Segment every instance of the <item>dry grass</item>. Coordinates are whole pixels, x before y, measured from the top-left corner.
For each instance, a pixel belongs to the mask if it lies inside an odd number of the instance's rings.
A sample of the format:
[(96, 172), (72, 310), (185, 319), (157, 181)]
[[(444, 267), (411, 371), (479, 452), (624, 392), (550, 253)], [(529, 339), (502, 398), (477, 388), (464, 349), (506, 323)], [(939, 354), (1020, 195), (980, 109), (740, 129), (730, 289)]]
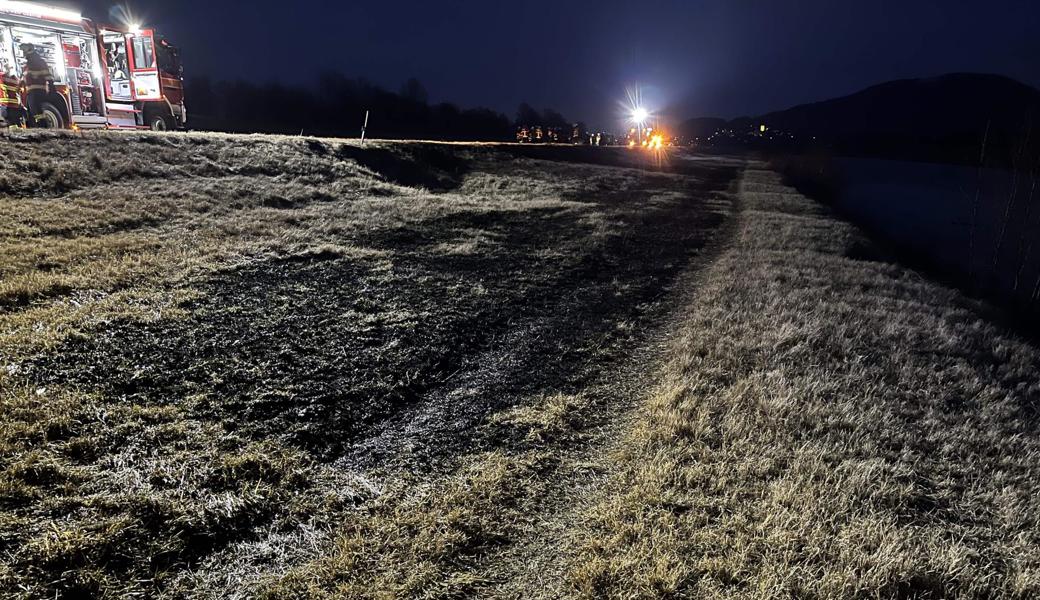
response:
[(186, 557), (208, 552), (220, 531), (230, 535), (248, 523), (260, 521), (278, 505), (282, 527), (300, 522), (329, 505), (349, 504), (364, 491), (341, 476), (337, 493), (308, 493), (320, 478), (321, 469), (300, 452), (270, 441), (255, 441), (223, 432), (219, 426), (190, 418), (191, 404), (156, 406), (127, 405), (60, 389), (6, 389), (1, 400), (4, 417), (0, 437), (6, 458), (0, 478), (0, 499), (5, 509), (2, 523), (7, 554), (0, 576), (0, 586), (11, 594), (39, 597), (41, 590), (54, 586), (62, 596), (131, 595), (146, 581), (161, 583), (170, 577), (168, 570)]
[(492, 453), (476, 457), (449, 479), (424, 485), (421, 489), (387, 495), (366, 514), (351, 518), (338, 529), (336, 542), (327, 554), (294, 570), (264, 590), (262, 597), (271, 599), (291, 597), (330, 598), (470, 598), (493, 583), (476, 568), (484, 556), (521, 535), (535, 499), (545, 481), (537, 475), (547, 457), (533, 453), (516, 457)]
[(741, 197), (745, 206), (737, 242), (707, 272), (643, 415), (617, 452), (618, 471), (610, 490), (590, 507), (586, 523), (576, 534), (584, 546), (571, 567), (570, 582), (576, 596), (594, 598), (732, 597), (737, 598), (1029, 598), (1040, 594), (1040, 442), (1037, 438), (1040, 354), (1031, 346), (980, 318), (980, 308), (896, 265), (846, 257), (851, 247), (859, 259), (869, 245), (853, 230), (781, 184), (773, 172), (751, 169), (745, 175)]

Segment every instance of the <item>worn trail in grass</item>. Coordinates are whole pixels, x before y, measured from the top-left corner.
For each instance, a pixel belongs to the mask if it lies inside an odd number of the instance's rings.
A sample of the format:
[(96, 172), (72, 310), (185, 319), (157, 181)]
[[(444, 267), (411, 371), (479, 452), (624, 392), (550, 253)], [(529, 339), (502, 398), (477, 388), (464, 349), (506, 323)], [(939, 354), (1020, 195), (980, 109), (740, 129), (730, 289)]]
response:
[(582, 542), (568, 569), (569, 593), (586, 598), (1031, 598), (1040, 593), (1040, 485), (1038, 425), (1040, 354), (1036, 346), (993, 324), (987, 308), (894, 263), (859, 232), (782, 183), (776, 174), (758, 165), (743, 174), (738, 235), (707, 272), (656, 374), (657, 382), (613, 457), (615, 467), (597, 499), (582, 508), (586, 518), (571, 532)]

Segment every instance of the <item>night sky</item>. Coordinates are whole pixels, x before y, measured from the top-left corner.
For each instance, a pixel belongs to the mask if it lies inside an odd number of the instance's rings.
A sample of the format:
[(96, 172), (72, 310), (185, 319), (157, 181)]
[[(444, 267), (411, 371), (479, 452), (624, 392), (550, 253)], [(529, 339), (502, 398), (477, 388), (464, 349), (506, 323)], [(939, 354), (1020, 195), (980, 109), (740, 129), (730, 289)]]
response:
[[(311, 84), (322, 70), (336, 70), (350, 77), (364, 77), (393, 91), (413, 75), (427, 87), (432, 101), (450, 101), (465, 106), (487, 106), (513, 116), (520, 101), (559, 110), (569, 118), (605, 128), (616, 126), (626, 86), (639, 83), (650, 108), (679, 117), (755, 114), (848, 93), (881, 81), (962, 71), (1000, 73), (1040, 87), (1040, 0), (945, 1), (749, 0), (596, 2), (467, 0), (253, 0), (247, 3), (216, 0), (136, 0), (129, 5), (143, 23), (154, 25), (182, 48), (188, 76)], [(88, 16), (104, 17), (116, 4), (99, 0), (85, 0), (77, 5)]]

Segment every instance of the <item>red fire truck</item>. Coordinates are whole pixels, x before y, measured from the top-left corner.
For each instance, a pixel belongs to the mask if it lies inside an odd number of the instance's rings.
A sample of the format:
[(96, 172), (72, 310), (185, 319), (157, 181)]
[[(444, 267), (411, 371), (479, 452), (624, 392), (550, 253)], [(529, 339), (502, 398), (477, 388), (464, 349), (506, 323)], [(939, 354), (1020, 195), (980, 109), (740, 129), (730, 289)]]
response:
[[(154, 31), (137, 27), (99, 27), (73, 11), (22, 1), (0, 0), (0, 125), (24, 125), (55, 128), (118, 128), (168, 130), (184, 127), (187, 122), (179, 52), (164, 39), (155, 37)], [(20, 90), (30, 52), (47, 63), (53, 80), (43, 96), (34, 97), (36, 114), (29, 115), (29, 98), (23, 86)]]

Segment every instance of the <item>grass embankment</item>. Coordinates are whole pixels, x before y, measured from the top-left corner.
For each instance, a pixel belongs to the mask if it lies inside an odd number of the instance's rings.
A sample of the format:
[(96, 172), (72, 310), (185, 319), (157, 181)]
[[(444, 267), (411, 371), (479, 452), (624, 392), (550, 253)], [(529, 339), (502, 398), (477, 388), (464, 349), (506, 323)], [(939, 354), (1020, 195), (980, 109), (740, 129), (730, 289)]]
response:
[[(13, 169), (0, 178), (0, 594), (13, 597), (330, 598), (638, 597), (1032, 597), (1040, 593), (1039, 354), (1035, 347), (994, 326), (982, 307), (891, 262), (857, 231), (755, 167), (744, 174), (738, 228), (730, 227), (732, 162), (709, 160), (677, 163), (673, 174), (636, 171), (630, 153), (393, 144), (360, 150), (339, 142), (293, 138), (177, 135), (79, 136), (19, 133), (0, 149)], [(633, 348), (663, 323), (678, 323), (658, 365), (632, 361)], [(719, 231), (737, 231), (702, 274), (704, 249)], [(632, 415), (619, 414), (647, 379), (656, 383)], [(690, 265), (690, 297), (663, 299)], [(663, 306), (686, 306), (666, 321)]]
[(660, 383), (616, 453), (617, 471), (609, 490), (589, 508), (585, 525), (575, 533), (582, 547), (569, 572), (573, 593), (588, 598), (736, 597), (741, 598), (1030, 598), (1040, 595), (1040, 380), (1040, 352), (987, 320), (984, 308), (891, 262), (850, 227), (780, 182), (773, 172), (750, 169), (743, 178), (741, 223), (736, 241), (706, 273), (658, 375)]
[[(730, 203), (710, 197), (730, 182), (734, 168), (707, 164), (688, 176), (520, 157), (498, 148), (377, 143), (363, 151), (338, 141), (256, 136), (56, 134), (17, 132), (0, 147), (9, 169), (0, 179), (0, 595), (7, 597), (231, 597), (265, 592), (458, 595), (487, 588), (486, 556), (524, 534), (523, 523), (574, 428), (570, 415), (601, 402), (580, 392), (623, 356), (673, 279), (711, 236)], [(609, 154), (624, 168), (629, 154)]]

